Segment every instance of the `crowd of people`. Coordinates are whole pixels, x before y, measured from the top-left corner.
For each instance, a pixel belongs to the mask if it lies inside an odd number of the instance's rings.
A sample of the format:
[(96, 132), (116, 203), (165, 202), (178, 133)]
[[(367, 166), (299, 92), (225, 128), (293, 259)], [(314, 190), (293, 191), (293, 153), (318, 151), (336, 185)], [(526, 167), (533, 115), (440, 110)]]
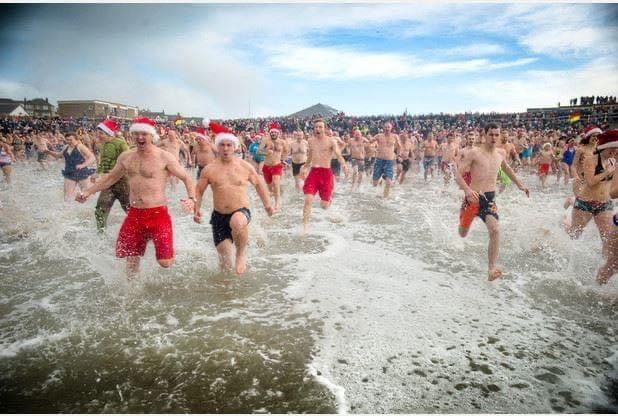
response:
[[(557, 113), (540, 115), (535, 113), (352, 117), (340, 113), (328, 118), (227, 120), (188, 128), (139, 117), (125, 125), (111, 119), (96, 122), (8, 118), (0, 121), (0, 163), (6, 183), (11, 181), (12, 167), (25, 163), (38, 163), (42, 169), (50, 169), (53, 158), (64, 159), (64, 199), (76, 198), (80, 203), (99, 192), (94, 215), (97, 229), (104, 232), (110, 210), (117, 199), (127, 215), (120, 229), (116, 246), (116, 257), (126, 258), (128, 277), (136, 277), (148, 241), (153, 240), (158, 262), (163, 268), (173, 265), (174, 252), (172, 219), (166, 207), (166, 190), (183, 181), (187, 196), (182, 205), (194, 214), (194, 222), (201, 223), (203, 195), (210, 185), (214, 206), (210, 218), (214, 242), (222, 269), (231, 269), (242, 275), (246, 270), (246, 250), (251, 213), (247, 188), (252, 183), (269, 217), (285, 209), (280, 195), (283, 177), (291, 176), (297, 190), (305, 195), (302, 214), (304, 233), (308, 232), (314, 199), (318, 194), (323, 210), (332, 205), (334, 187), (348, 187), (346, 192), (357, 192), (366, 175), (374, 187), (383, 186), (382, 197), (388, 199), (393, 183), (404, 183), (408, 174), (423, 175), (425, 182), (439, 174), (446, 185), (453, 179), (464, 194), (459, 216), (459, 234), (465, 238), (476, 216), (485, 223), (488, 233), (488, 280), (496, 280), (503, 273), (497, 265), (499, 245), (499, 227), (496, 195), (512, 183), (528, 196), (530, 192), (517, 177), (521, 173), (538, 175), (540, 190), (545, 189), (550, 179), (572, 185), (573, 195), (565, 200), (565, 207), (573, 206), (571, 217), (564, 220), (564, 229), (573, 238), (578, 238), (591, 219), (599, 231), (605, 263), (600, 266), (596, 278), (600, 284), (606, 284), (618, 269), (618, 237), (612, 199), (618, 198), (618, 175), (613, 175), (618, 144), (618, 131), (610, 128), (615, 121), (616, 108), (607, 108), (584, 115), (586, 123), (571, 124)], [(196, 167), (197, 175), (194, 181), (187, 168)]]

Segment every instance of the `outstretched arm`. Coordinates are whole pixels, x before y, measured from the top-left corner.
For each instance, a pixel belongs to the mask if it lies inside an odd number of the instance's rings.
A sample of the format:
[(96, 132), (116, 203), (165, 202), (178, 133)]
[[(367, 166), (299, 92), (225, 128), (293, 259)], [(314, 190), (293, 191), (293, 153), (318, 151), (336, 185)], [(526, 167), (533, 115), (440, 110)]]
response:
[(125, 162), (127, 158), (127, 153), (125, 153), (120, 155), (116, 164), (113, 169), (100, 180), (84, 191), (77, 194), (76, 201), (82, 203), (86, 201), (88, 197), (95, 193), (108, 188), (114, 184), (124, 176), (127, 172), (125, 165)]

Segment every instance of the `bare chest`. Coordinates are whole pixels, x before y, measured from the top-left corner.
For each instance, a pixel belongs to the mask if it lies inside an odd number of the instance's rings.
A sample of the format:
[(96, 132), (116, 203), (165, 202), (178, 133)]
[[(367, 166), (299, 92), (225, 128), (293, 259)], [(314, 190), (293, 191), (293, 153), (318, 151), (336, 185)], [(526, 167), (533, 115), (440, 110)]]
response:
[(152, 178), (162, 174), (165, 168), (164, 163), (159, 158), (153, 157), (143, 157), (133, 156), (127, 163), (127, 171), (129, 177), (135, 177)]

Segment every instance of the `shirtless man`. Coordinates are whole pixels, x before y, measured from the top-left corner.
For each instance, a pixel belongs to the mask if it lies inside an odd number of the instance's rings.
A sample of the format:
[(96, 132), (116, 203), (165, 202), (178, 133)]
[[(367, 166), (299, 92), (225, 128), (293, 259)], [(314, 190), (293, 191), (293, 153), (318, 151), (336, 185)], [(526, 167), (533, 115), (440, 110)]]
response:
[(433, 178), (433, 167), (436, 162), (436, 156), (438, 148), (438, 144), (435, 140), (432, 132), (430, 132), (427, 138), (423, 143), (423, 158), (424, 178), (427, 182), (428, 173), (432, 173), (431, 174)]
[[(496, 147), (500, 137), (500, 127), (494, 123), (490, 123), (485, 126), (485, 143), (481, 146), (468, 151), (455, 171), (456, 182), (465, 193), (465, 198), (460, 213), (459, 233), (462, 238), (466, 236), (475, 217), (479, 216), (486, 224), (489, 235), (488, 258), (488, 280), (492, 281), (500, 277), (502, 272), (496, 265), (499, 248), (499, 232), (497, 208), (495, 201), (496, 181), (500, 167), (517, 186), (521, 190), (529, 197), (529, 191), (520, 182), (511, 168), (505, 160), (506, 154), (504, 150)], [(471, 172), (471, 182), (469, 186), (461, 176), (460, 172)]]
[(476, 146), (481, 145), (477, 141), (476, 135), (472, 130), (466, 134), (464, 141), (464, 148), (459, 150), (456, 159), (456, 167), (460, 172), (464, 181), (470, 186), (471, 180), (471, 176), (470, 171), (463, 171), (459, 168), (464, 157)]
[(292, 173), (295, 180), (296, 189), (302, 192), (302, 187), (303, 179), (300, 173), (302, 167), (307, 161), (308, 142), (304, 139), (302, 131), (297, 130), (293, 132), (293, 139), (290, 144), (290, 149), (292, 156)]
[(377, 151), (377, 143), (371, 141), (371, 136), (368, 137), (370, 138), (366, 138), (364, 147), (365, 157), (365, 168), (364, 166), (366, 172), (373, 172), (373, 169), (376, 157)]
[(392, 133), (392, 125), (390, 122), (386, 122), (383, 127), (383, 133), (380, 133), (373, 137), (372, 141), (377, 143), (377, 154), (373, 174), (373, 183), (374, 187), (378, 185), (380, 178), (384, 178), (385, 182), (385, 186), (383, 194), (384, 199), (388, 198), (394, 175), (395, 150), (400, 147), (398, 135)]
[[(197, 199), (194, 209), (194, 219), (195, 223), (201, 223), (202, 216), (200, 211), (203, 195), (209, 184), (212, 188), (214, 209), (210, 221), (212, 228), (214, 243), (218, 254), (221, 270), (232, 270), (232, 259), (234, 259), (235, 272), (240, 275), (246, 272), (246, 257), (245, 252), (248, 241), (248, 225), (251, 219), (247, 189), (249, 183), (253, 184), (269, 217), (276, 211), (270, 204), (269, 194), (265, 183), (251, 164), (235, 156), (235, 150), (240, 144), (238, 138), (226, 129), (218, 124), (211, 122), (211, 129), (217, 132), (215, 139), (215, 145), (217, 149), (217, 158), (205, 167), (196, 188)], [(235, 253), (232, 252), (235, 245)]]
[(281, 129), (279, 123), (275, 122), (271, 122), (269, 126), (269, 137), (265, 137), (261, 143), (257, 153), (265, 151), (265, 158), (262, 172), (266, 183), (270, 192), (274, 197), (275, 203), (275, 212), (281, 209), (281, 177), (283, 173), (283, 163), (282, 158), (286, 156), (288, 152), (286, 141), (281, 137)]
[(43, 169), (48, 169), (47, 158), (47, 153), (51, 144), (44, 134), (34, 134), (33, 140), (34, 146), (37, 152), (37, 160)]
[(359, 128), (355, 128), (353, 131), (353, 135), (349, 143), (352, 171), (352, 191), (359, 188), (365, 169), (365, 147), (368, 141), (363, 136)]
[(403, 183), (405, 176), (408, 171), (410, 167), (410, 160), (413, 155), (414, 143), (411, 141), (407, 132), (403, 131), (400, 136), (400, 146), (398, 150), (397, 157), (398, 167), (398, 182), (399, 184)]
[[(179, 139), (176, 131), (171, 128), (164, 137), (160, 141), (157, 146), (166, 151), (174, 156), (176, 160), (180, 163), (180, 154), (182, 153), (185, 159), (185, 160), (189, 160), (189, 165), (191, 168), (190, 156), (188, 148), (183, 142)], [(169, 182), (174, 190), (178, 181), (177, 176), (169, 176)]]
[(444, 177), (444, 181), (445, 187), (449, 182), (451, 177), (451, 173), (455, 163), (458, 158), (459, 147), (455, 140), (455, 134), (452, 132), (447, 135), (447, 141), (442, 146), (442, 169)]
[[(110, 172), (114, 167), (120, 155), (129, 149), (128, 145), (118, 134), (119, 128), (116, 122), (111, 118), (100, 123), (96, 128), (96, 134), (99, 144), (99, 161), (97, 165), (96, 175), (90, 177), (91, 182), (95, 182), (100, 175), (104, 175)], [(124, 177), (114, 183), (109, 187), (101, 191), (97, 200), (95, 211), (95, 216), (98, 233), (103, 233), (106, 227), (107, 219), (116, 200), (118, 200), (123, 210), (128, 213), (129, 203), (129, 187), (127, 179)]]
[(326, 135), (326, 126), (323, 119), (316, 119), (314, 122), (314, 136), (309, 139), (308, 144), (308, 157), (301, 174), (305, 175), (306, 171), (310, 166), (310, 170), (303, 187), (303, 191), (305, 198), (303, 212), (304, 233), (307, 233), (311, 210), (315, 194), (319, 192), (322, 208), (327, 209), (332, 202), (332, 195), (334, 188), (334, 176), (330, 167), (331, 155), (335, 153), (344, 170), (345, 175), (348, 176), (348, 169), (342, 156), (339, 147), (335, 138)]
[(195, 145), (193, 149), (192, 161), (197, 168), (197, 179), (199, 180), (201, 173), (205, 166), (214, 161), (216, 157), (216, 149), (211, 141), (204, 128), (198, 128), (195, 132)]
[[(342, 165), (338, 159), (337, 155), (334, 152), (331, 156), (331, 160), (330, 165), (334, 175), (336, 179), (339, 179), (341, 174), (341, 169)], [(334, 138), (336, 141), (343, 158), (343, 152), (346, 147), (346, 143), (339, 137), (337, 133), (330, 130), (327, 135)], [(344, 156), (344, 163), (346, 160)]]
[(174, 156), (153, 144), (158, 138), (154, 121), (144, 117), (137, 117), (129, 129), (136, 142), (136, 148), (123, 152), (119, 157), (113, 169), (101, 180), (85, 191), (77, 195), (76, 200), (82, 203), (86, 201), (90, 195), (107, 188), (126, 175), (129, 183), (131, 206), (119, 232), (116, 248), (116, 256), (120, 258), (126, 257), (127, 275), (130, 280), (138, 276), (140, 258), (144, 255), (148, 240), (152, 239), (155, 246), (157, 260), (160, 266), (166, 268), (172, 266), (174, 259), (173, 232), (172, 221), (167, 209), (165, 190), (169, 175), (174, 175), (184, 182), (188, 197), (183, 203), (187, 209), (193, 210), (194, 196), (194, 186), (190, 177)]
[(11, 166), (12, 162), (16, 160), (15, 156), (12, 150), (11, 146), (3, 141), (0, 141), (0, 167), (3, 173), (6, 183), (9, 184), (11, 183)]

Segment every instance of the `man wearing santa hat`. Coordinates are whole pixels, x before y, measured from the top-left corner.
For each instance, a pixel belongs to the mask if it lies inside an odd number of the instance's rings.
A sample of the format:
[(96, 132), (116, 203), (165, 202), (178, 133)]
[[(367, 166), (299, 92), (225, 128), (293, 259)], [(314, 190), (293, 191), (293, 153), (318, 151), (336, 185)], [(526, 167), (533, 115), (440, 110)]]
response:
[(216, 156), (216, 149), (210, 138), (207, 134), (205, 128), (201, 127), (194, 130), (193, 134), (194, 134), (196, 144), (193, 148), (192, 160), (197, 168), (197, 180), (199, 180), (203, 168), (214, 160)]
[[(109, 173), (115, 165), (119, 156), (129, 148), (126, 142), (117, 136), (119, 129), (115, 120), (107, 119), (96, 126), (97, 140), (101, 143), (99, 161), (96, 172), (96, 176), (98, 176)], [(105, 230), (107, 219), (115, 201), (118, 200), (123, 210), (127, 212), (129, 205), (129, 188), (126, 178), (122, 178), (108, 188), (101, 191), (96, 204), (95, 214), (97, 229), (100, 233)], [(91, 178), (92, 183), (96, 181), (94, 174)]]
[(240, 145), (238, 138), (230, 131), (216, 123), (210, 121), (209, 126), (212, 132), (216, 134), (215, 139), (215, 144), (217, 151), (217, 158), (205, 167), (196, 186), (196, 195), (197, 199), (194, 208), (194, 219), (195, 223), (201, 223), (202, 216), (200, 211), (203, 195), (208, 186), (212, 187), (214, 209), (211, 215), (210, 224), (212, 225), (213, 239), (219, 258), (220, 267), (224, 270), (231, 270), (234, 260), (234, 269), (237, 274), (243, 274), (246, 270), (246, 256), (245, 252), (248, 241), (248, 225), (251, 219), (247, 189), (249, 183), (253, 184), (269, 217), (276, 211), (271, 205), (266, 185), (253, 167), (247, 162), (234, 156), (235, 151)]
[(269, 136), (264, 138), (260, 145), (258, 152), (262, 151), (265, 155), (264, 164), (262, 170), (264, 179), (271, 193), (274, 197), (275, 203), (275, 212), (281, 208), (281, 195), (280, 184), (283, 173), (283, 158), (288, 156), (287, 142), (281, 138), (281, 129), (279, 123), (272, 121), (269, 125)]
[[(174, 156), (176, 160), (180, 162), (180, 158), (181, 152), (185, 158), (188, 162), (190, 168), (191, 166), (191, 162), (190, 153), (187, 145), (178, 138), (178, 135), (175, 129), (171, 128), (166, 133), (156, 145)], [(169, 181), (171, 187), (174, 190), (178, 180), (175, 176), (170, 176)]]
[(178, 177), (185, 185), (188, 197), (184, 202), (189, 210), (193, 208), (194, 196), (194, 185), (190, 177), (174, 156), (154, 145), (159, 139), (155, 126), (155, 122), (145, 117), (139, 117), (133, 120), (130, 130), (137, 147), (121, 154), (112, 170), (101, 180), (87, 190), (77, 195), (76, 200), (82, 203), (86, 201), (90, 195), (110, 187), (124, 176), (128, 177), (130, 193), (130, 208), (119, 232), (116, 247), (116, 257), (127, 259), (127, 274), (130, 279), (136, 277), (139, 271), (140, 259), (144, 254), (148, 240), (152, 240), (154, 244), (158, 263), (163, 267), (171, 266), (174, 260), (173, 231), (171, 218), (166, 207), (167, 199), (165, 193), (167, 180), (170, 175)]

